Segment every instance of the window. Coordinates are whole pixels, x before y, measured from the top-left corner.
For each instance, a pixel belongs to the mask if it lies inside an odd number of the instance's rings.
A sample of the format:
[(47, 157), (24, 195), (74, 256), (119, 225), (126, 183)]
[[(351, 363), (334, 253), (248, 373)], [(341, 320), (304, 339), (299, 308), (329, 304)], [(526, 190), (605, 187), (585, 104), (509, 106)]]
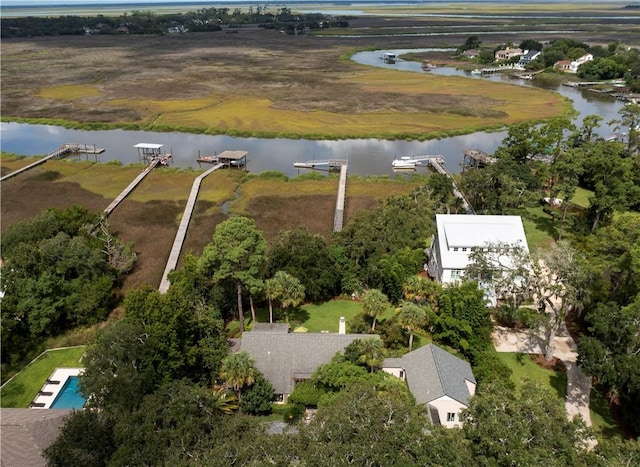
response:
[(404, 370), (400, 370), (399, 373), (399, 378), (403, 380), (405, 379), (405, 372)]
[(458, 247), (454, 247), (453, 250), (454, 252), (458, 252), (459, 248)]
[(456, 414), (451, 412), (448, 412), (447, 415), (447, 422), (455, 422), (456, 416)]
[(465, 270), (459, 269), (453, 269), (451, 272), (451, 281), (460, 281), (462, 278), (464, 271)]
[(463, 252), (467, 252), (467, 248), (465, 247), (463, 247), (462, 250)]

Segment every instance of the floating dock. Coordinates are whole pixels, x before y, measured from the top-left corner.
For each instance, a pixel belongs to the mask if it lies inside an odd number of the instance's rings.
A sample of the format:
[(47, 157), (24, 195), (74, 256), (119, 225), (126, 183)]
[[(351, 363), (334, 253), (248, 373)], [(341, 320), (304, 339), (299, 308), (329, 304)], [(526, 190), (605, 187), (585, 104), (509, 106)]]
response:
[(233, 150), (234, 151), (228, 150), (217, 155), (209, 156), (200, 156), (196, 159), (198, 163), (222, 164), (222, 167), (246, 169), (247, 165), (247, 157), (248, 153), (247, 151)]
[(162, 150), (163, 145), (156, 143), (138, 143), (132, 147), (137, 148), (139, 161), (147, 164), (157, 160), (162, 165), (168, 165), (172, 159), (172, 153)]
[(43, 158), (36, 161), (28, 165), (6, 175), (0, 178), (0, 182), (18, 175), (46, 162), (51, 159), (56, 158), (62, 158), (72, 154), (94, 154), (96, 155), (105, 152), (105, 149), (83, 144), (64, 144)]
[(327, 159), (323, 160), (313, 160), (305, 162), (294, 162), (294, 168), (312, 169), (319, 170), (336, 171), (340, 171), (342, 166), (347, 164), (347, 160), (341, 159)]
[(482, 168), (488, 165), (495, 163), (497, 159), (482, 151), (478, 149), (463, 149), (463, 156), (464, 154), (462, 166), (463, 170), (472, 168), (475, 169)]
[(224, 163), (219, 163), (206, 171), (195, 179), (177, 232), (163, 275), (159, 288), (159, 292), (163, 294), (167, 292), (170, 286), (170, 282), (168, 278), (169, 273), (176, 268), (180, 256), (181, 250), (185, 240), (187, 231), (197, 198), (202, 180), (215, 171), (224, 167)]

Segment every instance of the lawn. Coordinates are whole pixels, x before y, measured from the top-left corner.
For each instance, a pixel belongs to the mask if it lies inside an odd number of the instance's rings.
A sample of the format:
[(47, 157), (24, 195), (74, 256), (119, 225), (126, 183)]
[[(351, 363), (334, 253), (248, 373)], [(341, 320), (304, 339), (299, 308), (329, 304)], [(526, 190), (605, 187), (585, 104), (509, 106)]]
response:
[(589, 198), (593, 196), (593, 191), (578, 187), (571, 201), (575, 204), (581, 207), (586, 208), (590, 205)]
[(512, 374), (511, 378), (517, 388), (521, 387), (525, 378), (539, 383), (564, 401), (566, 394), (567, 379), (565, 371), (555, 371), (543, 368), (537, 365), (528, 354), (516, 353), (501, 353), (497, 353), (499, 359), (512, 370)]
[(37, 358), (3, 386), (0, 392), (0, 403), (1, 407), (21, 408), (27, 408), (44, 384), (47, 378), (51, 375), (55, 368), (62, 367), (81, 367), (80, 360), (85, 350), (85, 346), (76, 347), (56, 350), (49, 350)]
[(550, 246), (558, 236), (557, 228), (552, 219), (548, 214), (544, 212), (542, 206), (527, 209), (523, 220), (523, 224), (528, 244), (530, 250), (534, 251), (540, 248), (545, 248)]
[(593, 430), (600, 436), (607, 439), (614, 439), (612, 438), (623, 439), (619, 428), (611, 412), (609, 403), (601, 390), (597, 387), (593, 385), (590, 395), (590, 412)]
[[(340, 317), (345, 317), (347, 322), (362, 311), (362, 302), (356, 300), (339, 299), (317, 304), (307, 304), (290, 312), (290, 326), (292, 330), (298, 328), (303, 328), (308, 332), (319, 332), (326, 331), (334, 333), (338, 333)], [(256, 318), (258, 322), (269, 322), (269, 312), (267, 308), (256, 310)], [(280, 311), (278, 307), (274, 305), (274, 319), (279, 322), (284, 322), (284, 316)], [(395, 312), (391, 306), (379, 320), (391, 318)], [(250, 314), (245, 310), (246, 325), (250, 324)], [(235, 329), (238, 322), (234, 321), (234, 325), (229, 327)], [(349, 332), (348, 325), (347, 332)]]

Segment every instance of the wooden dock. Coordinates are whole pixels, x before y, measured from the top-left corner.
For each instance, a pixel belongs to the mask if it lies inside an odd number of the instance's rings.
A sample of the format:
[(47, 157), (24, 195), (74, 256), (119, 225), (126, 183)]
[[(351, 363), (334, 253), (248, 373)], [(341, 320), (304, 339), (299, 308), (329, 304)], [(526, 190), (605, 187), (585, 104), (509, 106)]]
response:
[(168, 278), (169, 273), (176, 268), (180, 256), (181, 250), (185, 240), (187, 231), (197, 198), (202, 180), (213, 172), (224, 167), (225, 163), (219, 163), (203, 173), (194, 180), (188, 200), (177, 232), (174, 241), (162, 278), (159, 288), (159, 292), (163, 294), (167, 292), (170, 286), (170, 282)]
[(338, 190), (338, 194), (336, 204), (336, 208), (334, 216), (334, 225), (333, 232), (339, 232), (343, 229), (346, 192), (347, 174), (348, 166), (346, 163), (340, 166), (340, 176)]
[(51, 159), (65, 157), (71, 154), (83, 153), (84, 154), (99, 154), (104, 153), (105, 149), (83, 144), (63, 144), (57, 149), (46, 156), (28, 165), (6, 175), (0, 178), (0, 181), (4, 181), (45, 163)]
[(150, 162), (148, 166), (130, 183), (105, 209), (102, 216), (103, 218), (108, 217), (111, 213), (130, 193), (152, 170), (154, 168), (161, 162), (160, 159), (155, 159)]
[(435, 171), (450, 178), (453, 184), (453, 194), (462, 201), (463, 207), (467, 214), (475, 214), (475, 213), (469, 202), (466, 199), (463, 193), (459, 190), (455, 181), (447, 171), (444, 167), (444, 159), (441, 157), (433, 157), (429, 159), (430, 166), (434, 168)]
[(318, 170), (339, 171), (343, 165), (347, 165), (347, 160), (341, 159), (326, 159), (324, 160), (313, 160), (305, 162), (295, 162), (294, 165), (295, 168), (313, 169)]

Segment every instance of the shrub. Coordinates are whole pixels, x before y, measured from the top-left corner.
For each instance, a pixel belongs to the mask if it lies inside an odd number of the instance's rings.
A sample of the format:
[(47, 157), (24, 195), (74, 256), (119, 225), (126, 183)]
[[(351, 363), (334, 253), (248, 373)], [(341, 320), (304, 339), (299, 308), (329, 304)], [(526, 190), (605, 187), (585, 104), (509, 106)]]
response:
[(297, 404), (293, 404), (286, 409), (284, 413), (283, 419), (287, 424), (291, 425), (295, 425), (302, 417), (305, 409), (303, 405)]
[(297, 383), (294, 390), (289, 397), (290, 402), (296, 405), (302, 405), (308, 407), (317, 407), (319, 399), (325, 394), (325, 391), (317, 387), (310, 381), (306, 381)]

